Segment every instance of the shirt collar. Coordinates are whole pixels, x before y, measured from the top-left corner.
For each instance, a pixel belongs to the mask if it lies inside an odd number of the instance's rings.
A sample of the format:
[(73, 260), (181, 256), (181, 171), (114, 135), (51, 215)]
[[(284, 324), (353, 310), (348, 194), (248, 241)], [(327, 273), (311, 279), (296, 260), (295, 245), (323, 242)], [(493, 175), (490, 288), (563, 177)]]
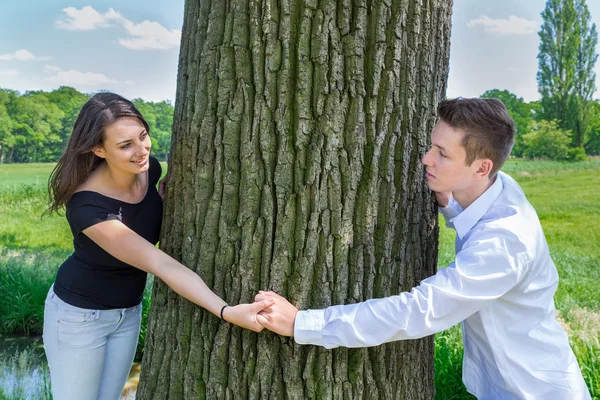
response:
[(499, 196), (503, 188), (502, 178), (497, 174), (494, 183), (478, 198), (470, 205), (451, 220), (459, 238), (462, 240), (464, 237), (484, 215)]

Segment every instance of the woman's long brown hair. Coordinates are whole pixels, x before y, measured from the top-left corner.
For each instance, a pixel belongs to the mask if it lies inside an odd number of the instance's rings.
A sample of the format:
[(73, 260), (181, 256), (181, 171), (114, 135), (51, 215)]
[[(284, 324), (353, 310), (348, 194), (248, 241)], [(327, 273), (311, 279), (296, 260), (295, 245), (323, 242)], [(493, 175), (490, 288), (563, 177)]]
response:
[(95, 95), (85, 103), (80, 112), (75, 123), (66, 148), (50, 176), (48, 184), (48, 193), (50, 201), (50, 207), (43, 213), (59, 212), (61, 208), (65, 206), (79, 185), (86, 181), (91, 173), (103, 160), (91, 151), (103, 145), (105, 128), (120, 118), (125, 117), (135, 117), (139, 119), (149, 134), (150, 132), (149, 126), (132, 102), (114, 93), (103, 92)]

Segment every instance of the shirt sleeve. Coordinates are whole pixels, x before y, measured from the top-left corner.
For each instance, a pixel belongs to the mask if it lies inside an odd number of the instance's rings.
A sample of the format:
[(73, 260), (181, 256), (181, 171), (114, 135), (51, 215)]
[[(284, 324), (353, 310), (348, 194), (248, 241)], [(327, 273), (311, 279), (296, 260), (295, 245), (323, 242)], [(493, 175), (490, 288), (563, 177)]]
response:
[(89, 227), (98, 223), (110, 220), (123, 220), (119, 212), (115, 213), (115, 211), (104, 205), (100, 204), (83, 203), (75, 206), (68, 211), (68, 220), (74, 235), (79, 235), (81, 232)]
[(297, 315), (294, 330), (295, 341), (300, 344), (314, 344), (329, 348), (342, 347), (369, 347), (396, 340), (421, 338), (445, 330), (467, 318), (491, 302), (511, 290), (522, 279), (528, 260), (525, 245), (512, 234), (494, 229), (474, 235), (458, 254), (454, 262), (410, 291), (386, 298), (370, 300), (356, 304), (333, 306), (323, 310), (300, 311)]

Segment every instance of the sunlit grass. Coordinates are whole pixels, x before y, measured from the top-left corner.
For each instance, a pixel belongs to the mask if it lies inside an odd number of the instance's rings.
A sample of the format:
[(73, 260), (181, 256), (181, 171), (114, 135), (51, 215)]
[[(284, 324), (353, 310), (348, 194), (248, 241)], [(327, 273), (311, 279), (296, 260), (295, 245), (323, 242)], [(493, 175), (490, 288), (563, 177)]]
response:
[[(600, 157), (585, 162), (571, 163), (539, 161), (510, 160), (503, 169), (519, 182), (538, 213), (560, 278), (560, 283), (555, 299), (561, 320), (570, 336), (573, 348), (593, 397), (600, 399), (600, 346), (598, 342), (598, 325), (593, 322), (600, 320), (600, 298), (597, 287), (600, 280), (600, 174)], [(49, 164), (0, 165), (0, 332), (41, 332), (43, 301), (58, 267), (72, 251), (72, 238), (64, 215), (39, 218), (46, 206), (45, 183), (53, 165)], [(473, 399), (467, 393), (461, 381), (462, 347), (460, 327), (457, 326), (436, 336), (436, 399)], [(444, 227), (441, 217), (439, 263), (442, 268), (454, 259), (454, 232)], [(147, 289), (144, 301), (144, 315), (141, 339), (143, 344), (151, 293)]]

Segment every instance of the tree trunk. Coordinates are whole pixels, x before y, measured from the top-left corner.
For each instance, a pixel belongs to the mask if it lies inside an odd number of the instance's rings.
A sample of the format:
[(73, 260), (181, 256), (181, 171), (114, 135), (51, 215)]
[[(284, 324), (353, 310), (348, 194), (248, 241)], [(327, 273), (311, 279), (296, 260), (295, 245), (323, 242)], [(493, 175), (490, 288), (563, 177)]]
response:
[[(393, 0), (361, 3), (344, 0), (302, 1), (186, 0), (172, 143), (160, 248), (194, 270), (228, 303), (251, 302), (259, 289), (274, 289), (302, 309), (357, 302), (409, 290), (420, 281), (435, 273), (437, 257), (437, 215), (420, 160), (428, 146), (437, 103), (444, 97), (448, 70), (451, 0)], [(264, 332), (257, 334), (224, 323), (175, 294), (157, 279), (155, 283), (138, 399), (264, 399), (433, 399), (433, 337), (363, 349), (326, 349), (298, 345), (291, 339)]]

